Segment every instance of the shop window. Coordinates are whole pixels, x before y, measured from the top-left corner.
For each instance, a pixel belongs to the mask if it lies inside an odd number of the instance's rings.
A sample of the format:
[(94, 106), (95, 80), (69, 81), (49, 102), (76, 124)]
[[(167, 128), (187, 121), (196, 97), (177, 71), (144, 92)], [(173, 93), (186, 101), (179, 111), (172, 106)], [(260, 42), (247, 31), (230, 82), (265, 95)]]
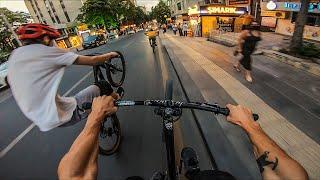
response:
[[(307, 17), (305, 18), (307, 18), (306, 25), (313, 26), (319, 26), (320, 24), (320, 14), (312, 13), (308, 13)], [(298, 12), (293, 12), (292, 17), (291, 23), (292, 21), (292, 23), (296, 22), (298, 16)]]
[(177, 2), (177, 8), (178, 10), (182, 10), (181, 3), (180, 1), (178, 4)]

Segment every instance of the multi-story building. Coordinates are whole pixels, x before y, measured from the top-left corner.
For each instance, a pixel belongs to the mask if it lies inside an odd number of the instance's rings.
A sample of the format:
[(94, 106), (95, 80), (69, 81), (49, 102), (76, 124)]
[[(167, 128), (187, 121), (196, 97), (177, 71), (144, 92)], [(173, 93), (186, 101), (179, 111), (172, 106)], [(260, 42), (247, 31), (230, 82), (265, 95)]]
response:
[(27, 7), (29, 11), (35, 22), (43, 23), (48, 24), (58, 29), (63, 36), (56, 41), (60, 46), (68, 48), (74, 46), (78, 45), (77, 40), (76, 42), (74, 37), (72, 41), (68, 35), (70, 33), (75, 33), (75, 28), (69, 27), (75, 20), (80, 12), (79, 8), (80, 9), (85, 1), (86, 0), (24, 0)]

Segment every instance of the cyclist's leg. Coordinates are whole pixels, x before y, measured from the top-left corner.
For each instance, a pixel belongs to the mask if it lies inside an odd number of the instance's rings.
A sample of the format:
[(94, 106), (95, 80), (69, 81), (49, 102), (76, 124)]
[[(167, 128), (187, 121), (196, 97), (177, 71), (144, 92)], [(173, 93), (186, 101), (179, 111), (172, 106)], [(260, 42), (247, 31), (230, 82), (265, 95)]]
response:
[(156, 41), (156, 37), (153, 37), (152, 40), (152, 41), (157, 47)]
[(151, 47), (152, 44), (152, 38), (149, 37), (148, 40), (149, 38), (149, 43)]
[(84, 89), (75, 95), (74, 98), (76, 99), (77, 105), (77, 106), (70, 121), (60, 126), (61, 127), (66, 127), (71, 126), (77, 123), (86, 118), (87, 118), (88, 114), (88, 112), (87, 112), (82, 109), (82, 105), (85, 103), (91, 103), (95, 97), (100, 96), (100, 88), (96, 85), (92, 85)]

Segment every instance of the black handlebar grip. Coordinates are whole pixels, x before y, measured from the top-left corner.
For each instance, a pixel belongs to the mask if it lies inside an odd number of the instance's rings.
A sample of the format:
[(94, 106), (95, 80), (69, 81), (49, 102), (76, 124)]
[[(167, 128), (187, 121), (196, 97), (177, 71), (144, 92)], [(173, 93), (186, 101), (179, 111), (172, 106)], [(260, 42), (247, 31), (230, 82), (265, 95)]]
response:
[[(226, 116), (228, 116), (230, 112), (231, 111), (227, 108), (222, 108), (223, 111), (224, 109), (224, 113), (221, 114), (224, 114)], [(252, 114), (253, 116), (253, 118), (256, 122), (259, 118), (259, 115), (254, 113)]]
[(259, 118), (259, 115), (254, 113), (253, 112), (253, 117), (256, 122)]

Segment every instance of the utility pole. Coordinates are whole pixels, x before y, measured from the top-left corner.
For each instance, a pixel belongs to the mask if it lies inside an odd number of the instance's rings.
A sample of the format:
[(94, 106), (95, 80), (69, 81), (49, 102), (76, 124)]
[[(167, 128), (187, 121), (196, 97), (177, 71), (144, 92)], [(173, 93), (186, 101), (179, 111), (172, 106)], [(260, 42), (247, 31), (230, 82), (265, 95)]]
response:
[(22, 44), (17, 35), (13, 29), (6, 16), (2, 11), (0, 15), (1, 16), (4, 21), (4, 22), (9, 30), (13, 35), (17, 42), (20, 47), (22, 46)]

